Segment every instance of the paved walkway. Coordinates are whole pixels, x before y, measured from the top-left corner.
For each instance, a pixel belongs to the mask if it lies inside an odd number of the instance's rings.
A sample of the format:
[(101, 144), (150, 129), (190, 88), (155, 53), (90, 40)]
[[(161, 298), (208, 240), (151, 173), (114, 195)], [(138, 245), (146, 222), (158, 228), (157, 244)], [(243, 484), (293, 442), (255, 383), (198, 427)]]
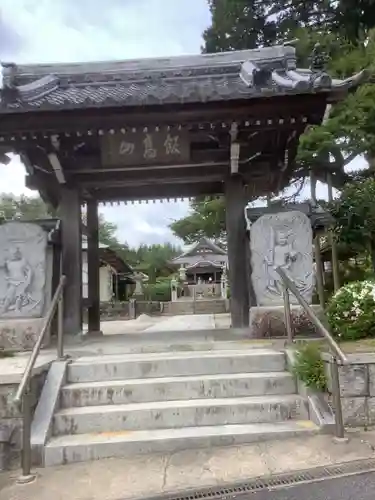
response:
[(373, 447), (369, 444), (375, 441), (375, 433), (351, 433), (351, 440), (347, 443), (335, 444), (330, 436), (317, 435), (302, 439), (298, 438), (250, 445), (202, 450), (188, 450), (171, 454), (163, 454), (134, 457), (130, 459), (113, 459), (87, 463), (75, 464), (39, 470), (37, 479), (33, 484), (16, 485), (17, 471), (0, 474), (0, 500), (64, 500), (68, 498), (73, 500), (113, 500), (137, 498), (207, 486), (244, 481), (251, 478), (290, 471), (294, 471), (348, 461), (374, 457)]
[[(230, 328), (230, 314), (205, 314), (187, 315), (165, 316), (150, 316), (143, 314), (134, 320), (123, 320), (105, 321), (101, 323), (101, 329), (104, 335), (127, 334), (146, 332), (174, 331), (195, 330), (200, 330), (218, 328)], [(87, 325), (85, 325), (83, 330), (87, 329)]]

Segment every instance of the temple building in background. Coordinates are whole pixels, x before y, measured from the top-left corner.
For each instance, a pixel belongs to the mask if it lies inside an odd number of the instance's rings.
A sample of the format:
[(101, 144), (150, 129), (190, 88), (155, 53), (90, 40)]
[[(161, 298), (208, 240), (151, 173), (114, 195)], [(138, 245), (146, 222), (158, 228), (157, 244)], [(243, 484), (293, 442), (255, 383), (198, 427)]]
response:
[(227, 252), (222, 248), (208, 239), (203, 237), (182, 254), (171, 261), (171, 263), (177, 270), (183, 268), (185, 273), (186, 279), (189, 284), (210, 283), (220, 283), (223, 272), (223, 270), (227, 268), (228, 260)]

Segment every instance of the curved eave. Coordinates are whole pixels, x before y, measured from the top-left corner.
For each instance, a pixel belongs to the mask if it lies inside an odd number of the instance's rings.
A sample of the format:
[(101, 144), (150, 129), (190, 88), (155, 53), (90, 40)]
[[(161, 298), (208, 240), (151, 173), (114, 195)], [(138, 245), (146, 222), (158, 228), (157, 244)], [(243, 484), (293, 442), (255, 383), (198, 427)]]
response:
[(222, 269), (222, 266), (218, 263), (217, 263), (210, 261), (204, 260), (206, 261), (200, 261), (186, 268), (186, 271), (191, 270), (193, 270), (199, 268), (205, 268), (214, 267), (218, 269)]

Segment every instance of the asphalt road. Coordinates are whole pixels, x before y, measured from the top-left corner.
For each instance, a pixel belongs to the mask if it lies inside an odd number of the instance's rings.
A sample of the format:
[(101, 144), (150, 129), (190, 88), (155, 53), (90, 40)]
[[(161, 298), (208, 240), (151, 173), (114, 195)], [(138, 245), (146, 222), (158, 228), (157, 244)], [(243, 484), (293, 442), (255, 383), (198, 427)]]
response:
[(326, 479), (323, 481), (306, 484), (302, 484), (283, 489), (270, 491), (268, 490), (236, 496), (236, 500), (375, 500), (375, 473), (365, 473), (344, 477), (337, 479)]

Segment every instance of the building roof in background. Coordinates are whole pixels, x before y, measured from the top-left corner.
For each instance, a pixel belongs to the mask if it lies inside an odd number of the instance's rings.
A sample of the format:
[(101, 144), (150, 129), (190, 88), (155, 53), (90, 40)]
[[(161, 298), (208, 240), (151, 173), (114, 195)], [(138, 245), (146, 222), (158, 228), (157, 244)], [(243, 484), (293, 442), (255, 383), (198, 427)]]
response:
[(227, 264), (227, 252), (207, 238), (203, 237), (180, 255), (171, 261), (171, 265), (177, 265), (186, 264), (189, 266), (196, 266), (200, 262), (204, 262), (209, 261), (213, 263), (213, 265), (222, 267), (222, 263)]

